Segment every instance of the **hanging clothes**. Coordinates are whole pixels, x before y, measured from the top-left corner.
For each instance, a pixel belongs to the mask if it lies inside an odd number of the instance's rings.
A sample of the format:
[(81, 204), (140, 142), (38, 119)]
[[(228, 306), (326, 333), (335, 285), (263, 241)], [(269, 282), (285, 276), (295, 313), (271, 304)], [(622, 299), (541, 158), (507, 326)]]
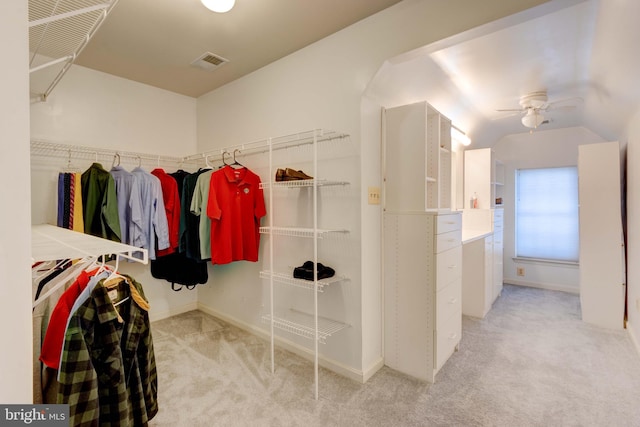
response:
[(113, 178), (115, 184), (122, 242), (137, 247), (145, 247), (149, 244), (145, 239), (145, 234), (143, 228), (143, 211), (139, 185), (137, 177), (120, 166), (116, 165), (109, 172)]
[[(205, 284), (208, 280), (208, 275), (206, 262), (190, 258), (188, 258), (186, 252), (177, 250), (176, 252), (162, 256), (158, 255), (156, 259), (150, 262), (151, 266), (151, 273), (154, 278), (163, 279), (171, 283), (173, 290), (178, 291), (183, 287), (175, 287), (176, 284), (184, 285), (191, 289), (198, 284)], [(184, 201), (183, 197), (185, 189), (184, 181), (191, 175), (183, 171), (179, 171), (168, 175), (176, 180), (179, 198)], [(181, 219), (183, 212), (188, 209), (181, 209)]]
[[(147, 426), (158, 410), (157, 397), (157, 374), (148, 311), (149, 307), (140, 284), (128, 276), (122, 275), (125, 279), (114, 290), (105, 286), (105, 280), (101, 280), (92, 291), (90, 296), (71, 317), (65, 334), (64, 347), (60, 368), (58, 403), (69, 404), (71, 425)], [(116, 307), (113, 301), (126, 301)]]
[(37, 404), (46, 403), (56, 403), (57, 386), (53, 389), (53, 394), (47, 394), (48, 387), (47, 386), (51, 378), (55, 378), (57, 371), (57, 367), (53, 375), (47, 372), (47, 367), (41, 363), (40, 359), (41, 349), (49, 326), (52, 313), (56, 304), (60, 297), (70, 285), (74, 282), (77, 275), (87, 264), (79, 262), (59, 271), (56, 276), (42, 285), (42, 281), (49, 278), (49, 276), (42, 278), (38, 277), (33, 281), (32, 285), (36, 295), (33, 300), (37, 300), (39, 296), (37, 290), (44, 294), (55, 288), (57, 289), (42, 303), (34, 307), (32, 315), (33, 335), (33, 403)]
[(113, 178), (99, 163), (93, 163), (88, 170), (82, 174), (81, 180), (84, 222), (85, 224), (85, 233), (119, 242), (121, 241), (121, 234), (115, 185)]
[(199, 217), (199, 224), (200, 258), (202, 260), (209, 260), (211, 257), (211, 221), (207, 214), (207, 205), (209, 196), (210, 182), (213, 170), (207, 170), (198, 176), (193, 196), (191, 201), (190, 210), (193, 214)]
[(138, 179), (141, 200), (143, 212), (142, 219), (144, 239), (147, 243), (144, 248), (148, 250), (148, 256), (150, 260), (156, 259), (156, 249), (165, 249), (170, 246), (169, 235), (169, 230), (164, 205), (162, 190), (160, 182), (158, 178), (140, 167), (137, 167), (131, 171)]
[(159, 179), (161, 186), (166, 217), (168, 226), (169, 238), (169, 248), (158, 250), (157, 257), (167, 255), (175, 252), (178, 248), (178, 241), (180, 221), (180, 198), (177, 183), (175, 179), (160, 168), (156, 168), (150, 172)]
[(258, 260), (260, 234), (259, 230), (260, 220), (266, 213), (263, 192), (260, 186), (260, 177), (245, 167), (235, 169), (230, 166), (226, 166), (211, 175), (206, 214), (211, 220), (211, 264), (225, 264), (235, 261), (245, 260), (254, 262)]
[(187, 175), (183, 180), (183, 188), (181, 194), (181, 207), (179, 245), (179, 252), (185, 253), (188, 258), (198, 261), (202, 261), (200, 250), (199, 223), (199, 217), (191, 211), (191, 204), (199, 176), (208, 170), (201, 169), (194, 173)]
[(69, 173), (61, 172), (58, 176), (58, 200), (57, 225), (64, 228), (71, 229), (75, 231), (84, 232), (83, 210), (81, 184), (81, 174), (77, 173)]
[(91, 271), (80, 271), (71, 285), (60, 295), (52, 312), (45, 336), (43, 340), (40, 355), (40, 360), (47, 366), (58, 371), (66, 328), (70, 317), (74, 311), (73, 307), (76, 302), (83, 302), (89, 297), (90, 293), (83, 299), (79, 297), (92, 280), (96, 285), (101, 279), (106, 278), (110, 273), (106, 270), (100, 275), (96, 275), (98, 268), (95, 268)]

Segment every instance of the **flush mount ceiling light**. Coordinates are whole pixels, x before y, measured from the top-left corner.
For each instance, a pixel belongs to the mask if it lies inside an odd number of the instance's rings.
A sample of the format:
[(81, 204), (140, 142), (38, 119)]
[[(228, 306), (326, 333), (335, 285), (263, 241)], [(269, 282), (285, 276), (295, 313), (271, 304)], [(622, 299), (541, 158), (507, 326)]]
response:
[(201, 0), (202, 4), (211, 11), (219, 13), (225, 13), (231, 10), (234, 6), (236, 0)]
[(522, 117), (521, 121), (523, 125), (529, 128), (533, 129), (538, 127), (544, 120), (544, 116), (535, 108), (529, 108), (526, 114)]

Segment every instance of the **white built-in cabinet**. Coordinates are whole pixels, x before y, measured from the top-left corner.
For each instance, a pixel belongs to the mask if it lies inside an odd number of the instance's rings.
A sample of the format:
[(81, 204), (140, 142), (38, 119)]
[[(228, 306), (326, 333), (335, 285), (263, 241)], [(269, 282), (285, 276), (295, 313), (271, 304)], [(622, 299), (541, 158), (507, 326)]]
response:
[[(271, 139), (265, 142), (270, 161), (269, 167), (271, 180), (261, 183), (261, 187), (267, 191), (269, 211), (267, 217), (268, 225), (261, 227), (259, 232), (269, 237), (267, 267), (260, 272), (260, 277), (268, 280), (270, 297), (268, 312), (263, 315), (262, 320), (270, 325), (271, 347), (271, 371), (275, 371), (275, 329), (297, 336), (312, 340), (314, 359), (314, 397), (318, 399), (319, 346), (333, 335), (349, 326), (341, 319), (333, 319), (320, 314), (322, 310), (319, 296), (327, 286), (339, 286), (349, 280), (338, 272), (333, 277), (319, 280), (315, 271), (312, 280), (293, 278), (293, 269), (281, 267), (305, 260), (311, 260), (314, 265), (318, 265), (319, 247), (323, 242), (334, 240), (349, 234), (349, 230), (338, 228), (321, 228), (322, 220), (319, 216), (320, 188), (349, 185), (344, 181), (327, 179), (318, 175), (318, 145), (330, 141), (347, 140), (347, 135), (319, 130), (315, 130), (290, 136)], [(311, 174), (313, 179), (290, 181), (274, 181), (276, 170), (274, 157), (283, 149), (303, 146), (311, 145)], [(298, 192), (298, 199), (311, 200), (312, 224), (281, 224), (279, 218), (292, 218), (284, 213), (296, 212), (297, 207), (296, 203), (275, 206), (278, 192)], [(311, 314), (294, 306), (283, 309), (278, 301), (283, 299), (286, 289), (304, 289), (313, 300)], [(282, 260), (284, 254), (277, 248), (290, 247), (297, 239), (312, 240), (309, 251), (297, 251), (296, 259)], [(281, 239), (279, 246), (275, 244), (275, 239)]]
[(420, 102), (414, 104), (406, 105), (383, 110), (385, 147), (384, 164), (384, 206), (386, 211), (402, 212), (407, 211), (434, 211), (451, 209), (451, 121), (426, 102)]
[(472, 208), (471, 204), (471, 198), (476, 195), (478, 202), (477, 208), (482, 209), (489, 209), (502, 206), (503, 202), (504, 172), (504, 165), (500, 160), (496, 159), (493, 150), (489, 148), (465, 150), (464, 155), (464, 204), (465, 208)]
[(385, 364), (394, 369), (423, 380), (434, 382), (437, 373), (455, 350), (461, 340), (461, 260), (460, 227), (461, 221), (459, 213), (443, 214), (428, 212), (416, 213), (384, 213), (384, 255), (385, 259), (384, 276), (384, 334)]
[(504, 234), (503, 230), (504, 226), (504, 209), (500, 208), (493, 209), (492, 263), (492, 290), (492, 301), (495, 301), (501, 294), (503, 289), (504, 271), (504, 263), (503, 259), (504, 253)]
[(624, 239), (622, 226), (621, 169), (620, 147), (618, 142), (601, 143), (580, 145), (578, 151), (579, 216), (580, 253), (579, 258), (580, 280), (580, 292), (582, 319), (586, 322), (603, 327), (618, 329), (624, 328), (624, 317), (626, 288)]
[(425, 101), (383, 110), (383, 195), (384, 217), (383, 221), (384, 339), (385, 365), (414, 377), (433, 382), (437, 373), (459, 345), (461, 338), (461, 273), (462, 269), (461, 214), (452, 211), (452, 185), (451, 122)]
[[(463, 213), (463, 282), (463, 314), (475, 317), (483, 318), (491, 308), (492, 304), (502, 292), (503, 284), (503, 238), (504, 212), (503, 208), (504, 164), (496, 158), (493, 150), (489, 148), (464, 150), (464, 201), (465, 209)], [(477, 197), (478, 207), (472, 209), (471, 202), (474, 196)], [(476, 238), (483, 241), (475, 243)]]

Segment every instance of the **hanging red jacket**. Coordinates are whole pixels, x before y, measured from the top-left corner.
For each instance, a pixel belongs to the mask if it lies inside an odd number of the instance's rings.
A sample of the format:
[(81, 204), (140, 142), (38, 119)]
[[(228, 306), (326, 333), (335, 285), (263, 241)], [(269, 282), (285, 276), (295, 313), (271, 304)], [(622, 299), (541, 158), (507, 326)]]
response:
[(170, 244), (169, 248), (158, 250), (157, 257), (168, 255), (177, 251), (179, 243), (180, 215), (180, 197), (176, 180), (159, 167), (150, 172), (160, 180), (163, 195), (163, 199), (169, 230), (169, 240)]

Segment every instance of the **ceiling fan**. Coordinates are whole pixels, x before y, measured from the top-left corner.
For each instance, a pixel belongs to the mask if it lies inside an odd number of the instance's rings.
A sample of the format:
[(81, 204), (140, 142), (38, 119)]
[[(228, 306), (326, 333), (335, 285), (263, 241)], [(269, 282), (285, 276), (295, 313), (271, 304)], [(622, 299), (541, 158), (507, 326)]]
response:
[(548, 102), (547, 92), (544, 90), (529, 93), (520, 97), (519, 102), (520, 108), (514, 109), (498, 109), (497, 112), (508, 112), (522, 115), (521, 121), (524, 126), (533, 130), (543, 124), (550, 123), (543, 114), (551, 110), (571, 110), (577, 107), (574, 105), (566, 105), (567, 102), (582, 100), (579, 98), (572, 98), (560, 100), (553, 102)]

